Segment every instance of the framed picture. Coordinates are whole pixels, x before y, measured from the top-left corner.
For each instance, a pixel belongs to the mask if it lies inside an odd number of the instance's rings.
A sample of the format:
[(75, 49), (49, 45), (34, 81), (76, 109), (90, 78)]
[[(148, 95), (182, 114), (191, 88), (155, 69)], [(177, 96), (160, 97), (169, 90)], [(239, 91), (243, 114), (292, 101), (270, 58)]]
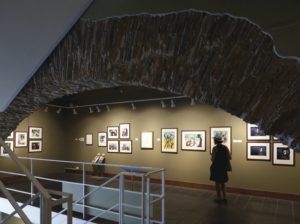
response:
[(93, 135), (91, 134), (86, 134), (86, 145), (93, 145)]
[(205, 142), (205, 131), (181, 131), (181, 148), (182, 150), (195, 151), (203, 151), (207, 150), (205, 148), (206, 143)]
[(29, 127), (29, 138), (32, 139), (42, 139), (42, 128), (38, 127)]
[(273, 143), (273, 165), (277, 165), (294, 166), (295, 164), (295, 151), (291, 149), (287, 146), (283, 144), (278, 142), (279, 143)]
[(118, 139), (119, 137), (119, 127), (117, 126), (109, 126), (108, 125), (107, 130), (108, 139)]
[(7, 139), (13, 139), (14, 138), (14, 134), (13, 130), (10, 134), (10, 135), (7, 136)]
[(98, 132), (98, 146), (101, 147), (106, 147), (107, 145), (107, 133), (105, 132)]
[(40, 140), (30, 140), (29, 143), (29, 152), (41, 152), (42, 150), (42, 141)]
[(124, 124), (119, 124), (119, 131), (120, 139), (129, 139), (130, 137), (130, 124), (128, 123), (122, 123)]
[(257, 143), (252, 143), (248, 142), (247, 145), (247, 160), (265, 160), (269, 161), (271, 157), (270, 156), (270, 143), (263, 142)]
[(132, 141), (130, 140), (122, 140), (118, 143), (120, 144), (120, 153), (132, 153)]
[(27, 147), (27, 132), (16, 132), (15, 135), (16, 133), (15, 140), (15, 147)]
[(178, 148), (177, 145), (177, 128), (162, 128), (161, 135), (161, 151), (165, 153), (177, 153)]
[(215, 145), (214, 141), (214, 137), (219, 137), (221, 138), (223, 142), (222, 144), (226, 145), (231, 153), (232, 149), (231, 151), (231, 141), (232, 143), (231, 134), (231, 127), (211, 127), (210, 130), (210, 153), (212, 153), (212, 150)]
[(143, 131), (145, 132), (141, 132), (141, 149), (153, 149), (154, 140), (153, 137), (153, 132), (151, 131)]
[(259, 129), (258, 125), (252, 124), (247, 123), (247, 139), (250, 140), (270, 140), (270, 136), (269, 135), (265, 135), (263, 131), (264, 130)]
[(114, 140), (112, 141), (108, 140), (107, 143), (108, 149), (107, 147), (107, 152), (111, 153), (115, 153), (119, 152), (119, 142)]
[[(12, 151), (14, 151), (13, 142), (14, 141), (5, 141), (5, 142)], [(10, 155), (6, 152), (5, 151), (3, 147), (1, 145), (1, 154), (0, 155), (3, 156), (8, 156)]]

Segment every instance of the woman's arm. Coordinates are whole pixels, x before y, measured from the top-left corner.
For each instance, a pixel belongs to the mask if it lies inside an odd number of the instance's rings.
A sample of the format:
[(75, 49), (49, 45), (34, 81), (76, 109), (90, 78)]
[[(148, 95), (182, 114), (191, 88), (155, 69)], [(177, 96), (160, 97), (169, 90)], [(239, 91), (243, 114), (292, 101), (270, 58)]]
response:
[(216, 147), (213, 147), (211, 157), (211, 161), (213, 162), (214, 161), (217, 149)]

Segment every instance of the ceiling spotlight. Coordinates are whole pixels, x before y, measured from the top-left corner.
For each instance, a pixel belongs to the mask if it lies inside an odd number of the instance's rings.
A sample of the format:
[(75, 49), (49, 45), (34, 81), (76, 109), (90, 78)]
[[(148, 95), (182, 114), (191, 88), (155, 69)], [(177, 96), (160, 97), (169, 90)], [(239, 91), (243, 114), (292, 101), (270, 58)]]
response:
[(193, 98), (191, 98), (191, 102), (190, 105), (193, 106), (195, 105), (195, 99)]
[(73, 115), (77, 115), (77, 112), (75, 108), (73, 108)]
[(99, 114), (101, 111), (101, 110), (98, 105), (97, 107), (96, 105), (96, 109)]
[(93, 112), (93, 110), (90, 106), (89, 108), (89, 113), (92, 114)]
[(136, 110), (136, 108), (134, 104), (135, 103), (131, 103), (132, 110)]
[(46, 106), (44, 110), (44, 112), (48, 112), (48, 106)]
[(61, 114), (60, 113), (62, 110), (62, 108), (58, 108), (56, 112), (57, 114)]
[(110, 110), (111, 110), (109, 106), (110, 105), (106, 105), (106, 109), (108, 113)]
[(173, 98), (171, 101), (171, 108), (175, 108), (176, 105), (175, 104)]
[(161, 106), (163, 109), (166, 108), (166, 105), (164, 101), (162, 99), (161, 102)]

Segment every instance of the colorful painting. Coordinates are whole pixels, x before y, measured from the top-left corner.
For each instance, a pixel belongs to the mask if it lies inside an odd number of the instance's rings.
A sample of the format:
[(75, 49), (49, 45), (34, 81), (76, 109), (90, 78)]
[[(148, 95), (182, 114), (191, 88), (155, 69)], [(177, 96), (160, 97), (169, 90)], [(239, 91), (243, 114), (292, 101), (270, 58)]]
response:
[(182, 139), (181, 137), (182, 150), (195, 151), (205, 151), (205, 131), (182, 131), (181, 133)]
[(177, 153), (177, 128), (162, 128), (161, 137), (161, 142), (162, 152), (169, 153)]
[(231, 152), (231, 127), (211, 127), (210, 130), (210, 151), (212, 154), (212, 150), (215, 145), (214, 141), (214, 137), (218, 137), (222, 139), (222, 144), (227, 146), (230, 152)]

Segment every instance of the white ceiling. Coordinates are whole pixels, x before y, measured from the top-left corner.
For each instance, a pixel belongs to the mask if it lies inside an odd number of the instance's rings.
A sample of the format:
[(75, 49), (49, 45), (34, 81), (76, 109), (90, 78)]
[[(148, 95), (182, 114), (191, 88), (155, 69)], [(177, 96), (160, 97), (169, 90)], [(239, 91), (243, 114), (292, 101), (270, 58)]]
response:
[(3, 112), (48, 56), (87, 8), (93, 0), (0, 0), (0, 91), (0, 112)]

